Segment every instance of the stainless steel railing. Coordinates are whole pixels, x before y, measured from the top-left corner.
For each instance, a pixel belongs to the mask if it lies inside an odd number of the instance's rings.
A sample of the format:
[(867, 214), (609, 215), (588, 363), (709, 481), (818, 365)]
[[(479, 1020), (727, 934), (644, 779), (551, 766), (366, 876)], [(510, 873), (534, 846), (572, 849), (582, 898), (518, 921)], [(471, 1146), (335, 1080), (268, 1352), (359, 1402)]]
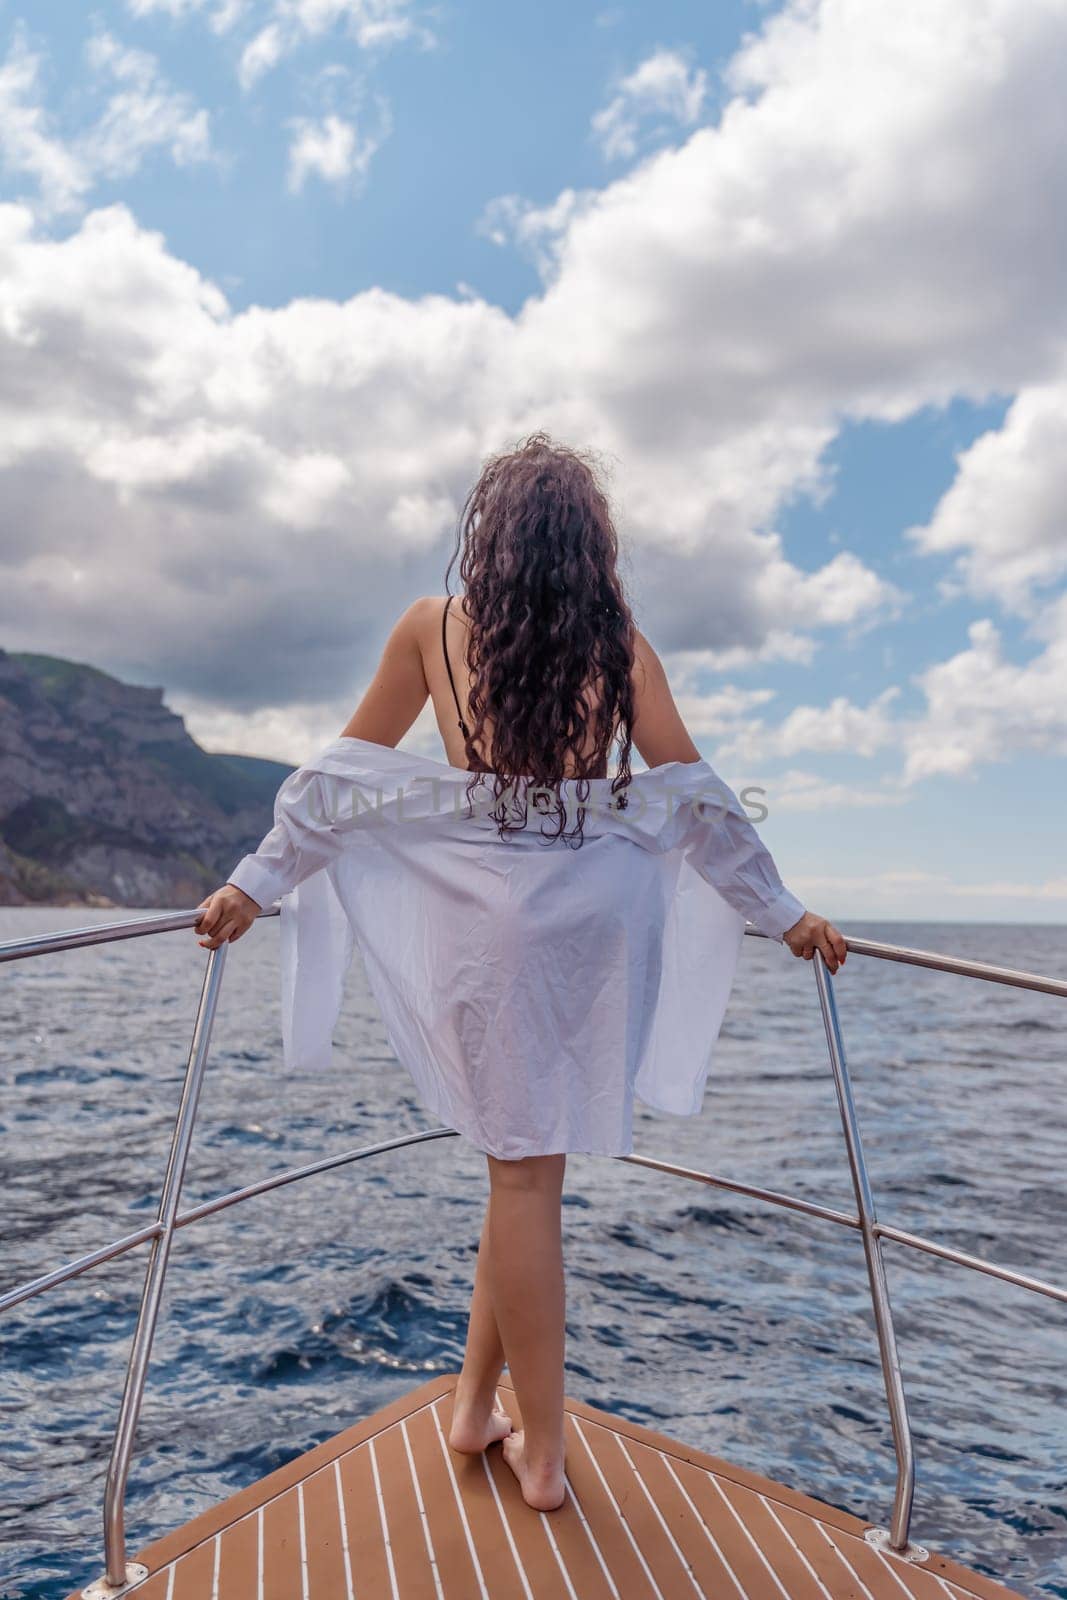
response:
[[(0, 1295), (0, 1313), (147, 1243), (150, 1253), (107, 1474), (104, 1513), (105, 1574), (82, 1592), (90, 1600), (114, 1596), (146, 1575), (144, 1567), (126, 1561), (125, 1491), (174, 1231), (260, 1194), (370, 1157), (431, 1140), (456, 1136), (454, 1130), (441, 1126), (351, 1150), (268, 1177), (181, 1212), (180, 1199), (227, 953), (226, 944), (209, 953), (156, 1221)], [(910, 1559), (921, 1562), (927, 1553), (908, 1539), (914, 1492), (914, 1457), (910, 1424), (882, 1251), (883, 1239), (942, 1258), (1067, 1304), (1067, 1289), (879, 1221), (865, 1158), (831, 977), (818, 951), (813, 964), (856, 1206), (855, 1215), (807, 1200), (636, 1153), (618, 1158), (635, 1165), (726, 1190), (857, 1231), (862, 1239), (897, 1466), (896, 1490), (890, 1529), (868, 1529), (868, 1539)], [(200, 914), (199, 908), (35, 936), (0, 945), (0, 963), (102, 943), (194, 927)], [(923, 967), (1067, 998), (1067, 981), (867, 940), (848, 938), (849, 953)], [(273, 907), (263, 917), (279, 915)]]

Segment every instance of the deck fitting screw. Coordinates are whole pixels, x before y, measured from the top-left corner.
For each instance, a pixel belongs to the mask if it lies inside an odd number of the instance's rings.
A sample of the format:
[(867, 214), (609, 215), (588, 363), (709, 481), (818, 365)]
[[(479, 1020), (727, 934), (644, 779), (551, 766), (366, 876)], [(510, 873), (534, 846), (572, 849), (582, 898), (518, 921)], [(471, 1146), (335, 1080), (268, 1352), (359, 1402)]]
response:
[(889, 1530), (872, 1526), (864, 1532), (865, 1541), (877, 1549), (886, 1553), (916, 1564), (925, 1563), (929, 1558), (929, 1551), (921, 1545), (909, 1541), (903, 1550), (894, 1548), (891, 1543), (891, 1535)]
[(106, 1575), (91, 1582), (81, 1593), (81, 1600), (114, 1600), (128, 1592), (131, 1586), (141, 1582), (149, 1576), (149, 1570), (145, 1565), (135, 1562), (127, 1562), (125, 1570), (126, 1574), (124, 1582), (118, 1586), (110, 1584)]

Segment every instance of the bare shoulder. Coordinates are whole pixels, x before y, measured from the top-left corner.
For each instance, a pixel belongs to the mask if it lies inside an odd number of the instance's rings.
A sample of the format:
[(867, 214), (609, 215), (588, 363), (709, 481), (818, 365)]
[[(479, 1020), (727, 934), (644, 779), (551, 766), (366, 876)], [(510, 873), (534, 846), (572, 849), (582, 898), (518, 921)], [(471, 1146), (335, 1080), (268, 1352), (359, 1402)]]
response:
[(441, 615), (446, 596), (421, 596), (414, 600), (401, 612), (394, 625), (393, 632), (394, 636), (418, 642), (422, 646), (428, 640), (431, 628), (435, 625), (440, 630)]
[(439, 594), (419, 597), (411, 603), (404, 615), (409, 618), (414, 626), (422, 628), (434, 623), (439, 631), (446, 602), (450, 600), (449, 616), (457, 616), (466, 621), (462, 595), (454, 595)]
[(439, 620), (446, 597), (442, 596), (421, 596), (410, 603), (403, 615), (416, 625), (422, 625), (433, 616)]
[(661, 680), (665, 681), (666, 675), (660, 657), (648, 639), (635, 625), (634, 632), (634, 671), (638, 683), (641, 688)]
[(700, 754), (685, 724), (674, 698), (665, 669), (659, 655), (643, 633), (634, 627), (634, 666), (632, 676), (634, 691), (634, 717), (631, 730), (635, 745), (650, 768), (673, 761), (688, 762), (698, 759)]
[[(423, 595), (412, 601), (398, 619), (393, 630), (393, 637), (396, 642), (410, 648), (416, 648), (424, 664), (424, 669), (429, 662), (440, 658), (444, 609), (448, 596), (442, 595)], [(461, 608), (462, 596), (453, 596), (448, 616), (458, 616), (468, 628), (469, 622)]]

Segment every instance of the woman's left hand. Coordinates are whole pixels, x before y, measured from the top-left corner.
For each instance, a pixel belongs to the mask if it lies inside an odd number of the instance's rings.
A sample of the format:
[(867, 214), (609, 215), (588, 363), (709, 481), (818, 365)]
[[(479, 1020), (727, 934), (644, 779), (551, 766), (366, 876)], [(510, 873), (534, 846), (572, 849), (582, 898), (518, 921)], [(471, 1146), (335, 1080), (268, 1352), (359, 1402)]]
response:
[(225, 942), (235, 942), (255, 921), (262, 908), (249, 896), (232, 884), (226, 883), (200, 903), (204, 913), (194, 926), (200, 946), (213, 951)]
[(847, 947), (844, 937), (837, 928), (824, 917), (806, 911), (800, 920), (784, 933), (783, 941), (798, 958), (812, 960), (816, 949), (820, 951), (831, 973), (836, 973), (846, 960)]

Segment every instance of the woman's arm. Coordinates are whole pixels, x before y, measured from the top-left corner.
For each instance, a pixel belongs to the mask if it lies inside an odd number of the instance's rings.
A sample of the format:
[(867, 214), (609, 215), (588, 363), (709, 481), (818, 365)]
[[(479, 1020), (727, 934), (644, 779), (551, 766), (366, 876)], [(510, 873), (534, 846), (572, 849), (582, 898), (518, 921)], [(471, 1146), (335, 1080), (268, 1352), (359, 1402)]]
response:
[[(200, 902), (204, 913), (195, 926), (201, 947), (212, 949), (243, 936), (263, 909), (322, 864), (323, 853), (329, 853), (329, 835), (314, 838), (300, 824), (301, 794), (293, 790), (294, 773), (283, 785), (276, 800), (275, 823), (254, 854), (241, 859), (229, 881)], [(374, 678), (340, 736), (358, 738), (394, 748), (420, 714), (429, 692), (424, 672), (421, 640), (430, 602), (423, 597), (411, 604), (397, 620), (386, 642)]]
[(411, 727), (423, 709), (430, 691), (426, 680), (421, 643), (432, 601), (424, 596), (410, 604), (395, 624), (387, 640), (377, 669), (363, 697), (342, 732), (342, 737), (353, 737), (394, 748)]
[[(772, 857), (732, 792), (722, 783), (722, 804), (714, 829), (693, 863), (725, 898), (762, 930), (783, 940), (796, 956), (810, 960), (818, 948), (833, 973), (845, 962), (847, 950), (843, 936), (827, 919), (810, 912), (785, 888)], [(686, 763), (702, 759), (678, 711), (661, 659), (642, 633), (636, 631), (633, 679), (635, 715), (631, 731), (634, 745), (650, 768), (674, 761)], [(782, 919), (798, 912), (793, 922), (782, 929)]]
[(675, 701), (662, 663), (657, 653), (642, 633), (635, 630), (635, 656), (632, 683), (635, 715), (631, 731), (633, 742), (649, 769), (672, 761), (687, 762), (700, 760), (700, 753), (686, 728)]
[(201, 947), (213, 949), (225, 942), (234, 942), (251, 926), (261, 912), (333, 858), (340, 849), (346, 821), (331, 799), (330, 787), (317, 771), (302, 767), (289, 775), (279, 788), (274, 805), (274, 825), (254, 852), (241, 858), (227, 882), (200, 903), (204, 913), (195, 926)]

